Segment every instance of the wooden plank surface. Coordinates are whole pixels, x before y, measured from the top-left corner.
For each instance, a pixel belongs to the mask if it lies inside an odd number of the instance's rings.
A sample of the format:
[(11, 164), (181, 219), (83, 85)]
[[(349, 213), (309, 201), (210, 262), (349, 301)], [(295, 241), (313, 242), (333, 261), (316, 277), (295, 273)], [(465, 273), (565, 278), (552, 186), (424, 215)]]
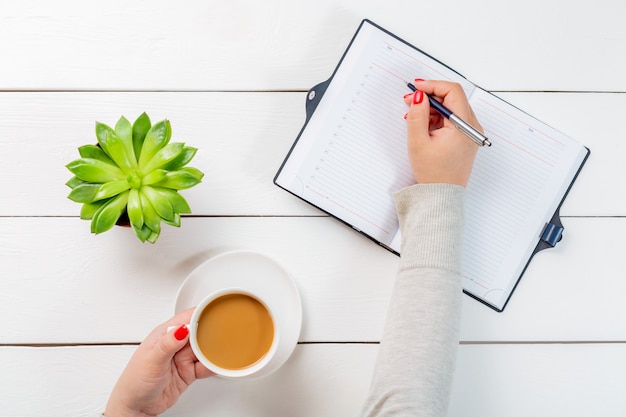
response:
[[(122, 114), (132, 120), (146, 110), (155, 122), (167, 117), (173, 123), (173, 141), (183, 141), (200, 148), (191, 165), (200, 168), (206, 174), (202, 184), (183, 193), (188, 199), (196, 215), (317, 215), (321, 213), (273, 185), (272, 180), (304, 122), (304, 94), (300, 93), (0, 93), (0, 154), (4, 156), (0, 171), (0, 216), (77, 216), (80, 207), (66, 198), (69, 190), (64, 184), (71, 176), (65, 165), (78, 157), (78, 147), (95, 141), (94, 125), (96, 120), (113, 125)], [(620, 120), (622, 111), (626, 106), (626, 94), (509, 93), (500, 95), (514, 104), (570, 135), (591, 149), (591, 155), (561, 212), (564, 216), (626, 216), (626, 167), (622, 161), (626, 148), (621, 125), (617, 123), (598, 123), (599, 120)]]
[[(88, 235), (88, 223), (74, 218), (0, 218), (0, 245), (3, 255), (0, 277), (0, 316), (10, 317), (20, 310), (20, 319), (6, 323), (0, 336), (0, 344), (25, 343), (115, 343), (138, 342), (154, 327), (172, 314), (176, 293), (187, 275), (203, 261), (223, 251), (238, 249), (259, 251), (272, 257), (292, 274), (300, 290), (303, 302), (304, 320), (300, 341), (345, 342), (379, 341), (398, 262), (397, 257), (331, 218), (271, 218), (184, 218), (182, 228), (166, 228), (156, 245), (141, 244), (128, 229), (118, 228), (99, 236)], [(566, 235), (556, 248), (540, 253), (532, 262), (505, 312), (499, 315), (465, 295), (461, 337), (465, 341), (626, 341), (626, 310), (622, 307), (626, 286), (626, 218), (566, 218)], [(65, 330), (61, 333), (58, 327), (62, 322)]]
[[(626, 238), (626, 142), (620, 124), (626, 104), (625, 1), (599, 0), (591, 4), (561, 0), (410, 2), (404, 0), (232, 1), (109, 1), (105, 3), (33, 0), (0, 2), (0, 313), (0, 416), (93, 416), (102, 411), (111, 388), (137, 343), (157, 324), (172, 315), (175, 294), (185, 277), (205, 259), (231, 249), (258, 250), (273, 257), (293, 274), (303, 297), (304, 321), (298, 348), (287, 365), (267, 379), (237, 383), (213, 379), (196, 384), (166, 416), (199, 415), (345, 416), (356, 415), (367, 391), (399, 258), (274, 186), (271, 180), (304, 122), (305, 91), (329, 77), (361, 20), (368, 17), (446, 63), (470, 79), (591, 148), (591, 156), (561, 211), (566, 229), (562, 243), (534, 258), (505, 312), (500, 315), (464, 296), (460, 351), (449, 416), (625, 416), (626, 359)], [(129, 231), (118, 228), (99, 237), (90, 236), (88, 223), (78, 219), (78, 205), (67, 200), (69, 172), (63, 166), (77, 156), (76, 147), (94, 141), (94, 121), (113, 124), (121, 114), (133, 118), (146, 110), (154, 120), (171, 119), (175, 138), (200, 149), (193, 164), (207, 173), (201, 185), (185, 192), (195, 216), (184, 218), (182, 229), (166, 228), (156, 246), (142, 245)]]
[(370, 18), (444, 62), (485, 88), (492, 90), (626, 91), (626, 56), (623, 52), (626, 36), (623, 26), (626, 4), (620, 0), (597, 0), (590, 6), (584, 2), (533, 0), (510, 2), (491, 0), (446, 3), (432, 2), (328, 0), (267, 1), (241, 0), (228, 2), (191, 0), (172, 6), (171, 2), (159, 0), (149, 2), (114, 0), (95, 6), (79, 0), (11, 2), (1, 1), (0, 30), (0, 54), (4, 61), (0, 89), (113, 90), (301, 90), (329, 77), (362, 18)]
[[(622, 417), (626, 412), (626, 404), (623, 400), (623, 388), (626, 384), (626, 344), (509, 345), (460, 345), (449, 413), (450, 417), (506, 416), (513, 417), (566, 415), (572, 417)], [(162, 416), (224, 416), (243, 415), (284, 417), (299, 416), (356, 416), (367, 393), (378, 345), (374, 344), (314, 344), (298, 346), (286, 365), (263, 380), (231, 381), (212, 378), (198, 382), (185, 393), (177, 405)], [(109, 391), (134, 350), (133, 346), (79, 346), (75, 347), (0, 347), (0, 392), (0, 414), (4, 416), (38, 417), (43, 415), (85, 417), (92, 417), (103, 410)]]

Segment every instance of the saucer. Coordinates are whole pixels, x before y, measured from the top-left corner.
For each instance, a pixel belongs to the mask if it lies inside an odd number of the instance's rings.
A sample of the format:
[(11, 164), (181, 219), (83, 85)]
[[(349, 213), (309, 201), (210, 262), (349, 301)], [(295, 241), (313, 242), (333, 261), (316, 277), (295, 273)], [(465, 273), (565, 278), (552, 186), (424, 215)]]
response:
[(179, 312), (197, 305), (208, 295), (218, 290), (226, 288), (239, 288), (258, 295), (275, 313), (277, 323), (280, 333), (278, 348), (271, 362), (254, 376), (264, 376), (274, 371), (284, 364), (293, 352), (299, 338), (302, 320), (302, 309), (300, 296), (297, 287), (290, 274), (285, 271), (276, 261), (260, 253), (242, 250), (222, 253), (207, 260), (190, 273), (181, 286), (176, 297), (175, 313)]

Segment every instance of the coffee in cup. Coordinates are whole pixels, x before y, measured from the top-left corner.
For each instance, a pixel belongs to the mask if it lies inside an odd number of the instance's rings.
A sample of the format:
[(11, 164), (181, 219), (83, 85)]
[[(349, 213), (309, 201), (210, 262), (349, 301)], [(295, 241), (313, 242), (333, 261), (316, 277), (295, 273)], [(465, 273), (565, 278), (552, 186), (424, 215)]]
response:
[(256, 296), (246, 291), (235, 289), (226, 289), (211, 294), (201, 302), (193, 313), (190, 326), (191, 337), (190, 343), (194, 352), (202, 364), (218, 375), (235, 378), (252, 375), (262, 369), (271, 359), (277, 347), (278, 337), (278, 330), (270, 308)]

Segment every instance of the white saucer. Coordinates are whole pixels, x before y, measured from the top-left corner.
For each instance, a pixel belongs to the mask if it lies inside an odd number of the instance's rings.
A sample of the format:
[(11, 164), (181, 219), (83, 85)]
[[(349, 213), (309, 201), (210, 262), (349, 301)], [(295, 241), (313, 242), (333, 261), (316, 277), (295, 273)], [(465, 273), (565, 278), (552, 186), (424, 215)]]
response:
[(298, 289), (290, 274), (272, 259), (260, 253), (249, 251), (232, 251), (220, 254), (207, 260), (190, 273), (181, 286), (176, 297), (175, 313), (195, 306), (208, 295), (217, 290), (236, 287), (259, 295), (276, 314), (277, 325), (280, 330), (279, 346), (271, 362), (254, 376), (264, 376), (274, 371), (284, 364), (293, 352), (299, 338), (302, 320), (302, 307)]

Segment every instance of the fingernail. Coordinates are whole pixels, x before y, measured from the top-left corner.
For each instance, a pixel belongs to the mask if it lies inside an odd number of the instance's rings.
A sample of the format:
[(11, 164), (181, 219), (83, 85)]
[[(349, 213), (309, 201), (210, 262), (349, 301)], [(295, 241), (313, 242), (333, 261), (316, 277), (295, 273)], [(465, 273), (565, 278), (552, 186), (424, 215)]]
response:
[(405, 113), (403, 117), (405, 120), (407, 119), (408, 115), (408, 113)]
[(423, 91), (420, 90), (416, 90), (414, 94), (413, 103), (416, 104), (420, 104), (423, 100), (424, 95)]
[(175, 331), (174, 336), (178, 341), (180, 341), (186, 338), (189, 332), (189, 330), (187, 326), (183, 324), (182, 326), (181, 326)]
[(407, 93), (409, 94), (405, 94), (403, 98), (405, 99), (413, 94), (414, 93)]
[(415, 81), (416, 82), (422, 82), (426, 80), (420, 78), (416, 78)]

